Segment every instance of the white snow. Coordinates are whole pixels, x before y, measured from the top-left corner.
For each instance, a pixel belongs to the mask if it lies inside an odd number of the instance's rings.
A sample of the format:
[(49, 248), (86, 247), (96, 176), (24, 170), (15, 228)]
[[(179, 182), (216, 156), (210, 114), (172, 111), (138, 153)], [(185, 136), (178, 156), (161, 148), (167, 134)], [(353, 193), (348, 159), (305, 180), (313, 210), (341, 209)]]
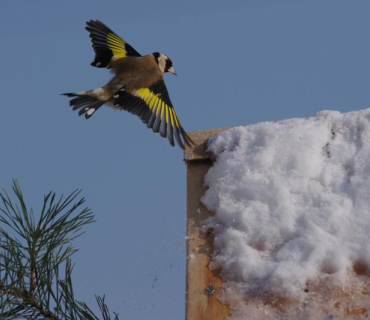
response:
[(370, 109), (343, 114), (333, 111), (324, 111), (311, 118), (262, 123), (231, 129), (220, 134), (211, 140), (208, 147), (216, 156), (216, 161), (204, 179), (209, 188), (201, 200), (209, 209), (215, 212), (215, 218), (207, 224), (215, 228), (215, 253), (213, 257), (213, 267), (221, 267), (226, 286), (237, 283), (235, 292), (270, 292), (290, 298), (302, 299), (307, 281), (330, 277), (339, 284), (345, 284), (346, 276), (356, 262), (370, 267)]

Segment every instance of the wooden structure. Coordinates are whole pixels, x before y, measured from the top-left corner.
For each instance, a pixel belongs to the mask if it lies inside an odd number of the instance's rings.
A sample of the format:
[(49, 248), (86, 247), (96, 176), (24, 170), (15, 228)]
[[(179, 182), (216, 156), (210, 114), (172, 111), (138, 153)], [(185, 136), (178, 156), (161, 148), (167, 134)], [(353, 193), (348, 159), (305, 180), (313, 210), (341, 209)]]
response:
[(264, 298), (246, 297), (240, 301), (236, 301), (231, 305), (222, 304), (218, 298), (222, 288), (222, 280), (219, 274), (221, 270), (212, 270), (209, 266), (213, 249), (213, 230), (204, 230), (203, 225), (205, 220), (213, 215), (201, 202), (201, 198), (206, 191), (206, 187), (203, 182), (205, 174), (212, 165), (212, 155), (206, 152), (206, 144), (209, 139), (228, 128), (189, 132), (196, 145), (191, 148), (186, 148), (184, 157), (187, 167), (187, 250), (186, 320), (225, 320), (231, 315), (233, 309), (243, 305), (243, 314), (239, 319), (244, 319), (244, 313), (248, 315), (245, 319), (313, 319), (370, 319), (370, 271), (367, 266), (359, 262), (348, 273), (348, 284), (344, 287), (335, 287), (330, 282), (322, 281), (308, 284), (304, 292), (307, 296), (304, 301), (292, 301), (282, 297), (269, 296)]
[(206, 151), (206, 143), (209, 138), (225, 130), (225, 129), (210, 130), (188, 133), (195, 143), (194, 148), (185, 150), (185, 154), (184, 158), (187, 164), (187, 262), (187, 272), (186, 319), (189, 320), (225, 319), (230, 313), (229, 306), (223, 304), (216, 298), (219, 292), (222, 284), (218, 271), (209, 269), (209, 265), (213, 248), (213, 234), (212, 230), (203, 230), (202, 225), (205, 220), (214, 214), (207, 210), (200, 200), (206, 190), (203, 181), (204, 176), (212, 164), (210, 155)]

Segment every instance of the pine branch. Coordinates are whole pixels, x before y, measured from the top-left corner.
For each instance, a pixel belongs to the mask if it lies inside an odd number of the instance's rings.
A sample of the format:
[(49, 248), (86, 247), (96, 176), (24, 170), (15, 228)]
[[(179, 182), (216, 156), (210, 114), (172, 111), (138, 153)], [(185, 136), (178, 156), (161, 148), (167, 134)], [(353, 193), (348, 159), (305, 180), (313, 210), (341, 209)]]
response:
[[(73, 291), (72, 278), (73, 264), (70, 257), (77, 251), (71, 241), (83, 234), (82, 228), (95, 221), (93, 214), (89, 208), (81, 208), (85, 201), (84, 198), (77, 200), (80, 190), (76, 190), (66, 197), (62, 196), (58, 198), (52, 191), (45, 196), (39, 217), (35, 216), (32, 210), (27, 208), (25, 201), (18, 182), (14, 179), (13, 190), (17, 200), (15, 205), (6, 191), (0, 194), (0, 236), (0, 319), (18, 319), (22, 317), (26, 319), (75, 319), (100, 320), (85, 303), (75, 300)], [(103, 298), (96, 296), (97, 303), (102, 315), (102, 319), (112, 319)], [(64, 270), (64, 278), (60, 278), (60, 270)], [(114, 319), (119, 320), (116, 313)]]

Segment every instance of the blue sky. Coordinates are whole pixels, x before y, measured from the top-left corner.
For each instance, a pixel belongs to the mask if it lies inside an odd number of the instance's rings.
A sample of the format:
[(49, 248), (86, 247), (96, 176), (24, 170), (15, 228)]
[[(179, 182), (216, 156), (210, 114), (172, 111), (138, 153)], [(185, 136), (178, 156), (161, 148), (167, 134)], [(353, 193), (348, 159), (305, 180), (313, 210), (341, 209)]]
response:
[(84, 29), (85, 21), (92, 19), (101, 20), (143, 54), (159, 51), (171, 57), (179, 77), (166, 75), (165, 79), (171, 98), (181, 121), (187, 131), (242, 125), (295, 117), (308, 117), (326, 108), (343, 112), (367, 108), (370, 101), (370, 64), (369, 19), (370, 5), (369, 1), (320, 0), (196, 1), (145, 0), (141, 1), (31, 1), (3, 0), (0, 15), (1, 106), (0, 129), (2, 148), (0, 179), (2, 188), (10, 189), (12, 178), (18, 178), (29, 203), (37, 209), (41, 206), (43, 194), (51, 190), (67, 194), (80, 187), (97, 220), (75, 244), (81, 249), (75, 256), (76, 297), (91, 304), (95, 294), (106, 294), (108, 305), (125, 319), (150, 319), (171, 320), (184, 318), (185, 271), (186, 171), (181, 149), (170, 147), (167, 141), (154, 134), (132, 115), (102, 107), (88, 122), (68, 107), (68, 100), (59, 93), (95, 88), (103, 85), (111, 76), (107, 71), (89, 66), (94, 57), (88, 33)]

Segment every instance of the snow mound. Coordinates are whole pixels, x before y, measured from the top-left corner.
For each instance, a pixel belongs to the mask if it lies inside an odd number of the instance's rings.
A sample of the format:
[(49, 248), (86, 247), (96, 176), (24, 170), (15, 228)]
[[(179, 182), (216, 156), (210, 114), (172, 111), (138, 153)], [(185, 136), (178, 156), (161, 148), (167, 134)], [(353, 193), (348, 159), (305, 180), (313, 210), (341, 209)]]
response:
[(224, 280), (241, 283), (246, 291), (271, 291), (280, 295), (299, 299), (308, 281), (317, 279), (323, 276), (332, 278), (341, 283), (345, 282), (347, 272), (357, 264), (370, 267), (370, 109), (343, 114), (333, 111), (324, 111), (309, 119), (293, 119), (277, 122), (269, 122), (234, 128), (218, 135), (210, 141), (208, 147), (216, 156), (216, 161), (204, 179), (209, 188), (202, 200), (207, 207), (216, 213), (214, 220), (210, 222), (216, 233), (213, 263), (215, 267), (221, 267)]

